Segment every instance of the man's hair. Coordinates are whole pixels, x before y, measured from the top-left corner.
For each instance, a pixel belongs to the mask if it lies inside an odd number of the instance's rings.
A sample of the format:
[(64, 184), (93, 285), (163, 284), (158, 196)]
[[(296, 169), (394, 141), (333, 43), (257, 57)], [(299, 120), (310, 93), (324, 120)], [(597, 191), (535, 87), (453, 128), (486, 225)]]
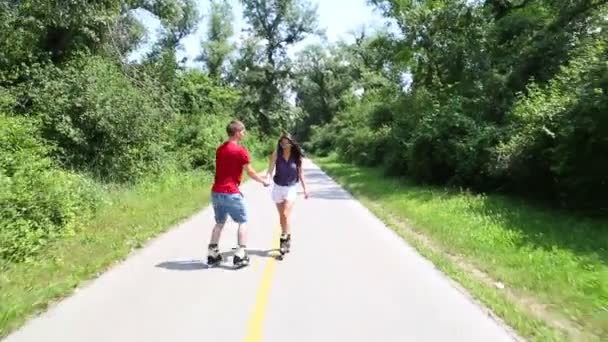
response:
[(239, 132), (243, 131), (245, 129), (245, 125), (240, 121), (236, 120), (232, 120), (227, 126), (226, 129), (228, 136), (232, 137), (233, 136)]

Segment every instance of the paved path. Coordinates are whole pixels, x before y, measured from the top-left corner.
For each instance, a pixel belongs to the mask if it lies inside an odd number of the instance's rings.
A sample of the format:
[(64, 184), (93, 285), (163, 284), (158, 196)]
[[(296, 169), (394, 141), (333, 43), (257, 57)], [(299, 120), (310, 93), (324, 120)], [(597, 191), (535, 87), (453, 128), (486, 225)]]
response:
[[(233, 271), (229, 262), (218, 268), (208, 269), (203, 262), (213, 219), (212, 211), (207, 209), (160, 237), (119, 265), (7, 338), (6, 342), (123, 342), (174, 341), (178, 342), (335, 341), (363, 342), (376, 341), (422, 342), (429, 341), (513, 341), (509, 334), (457, 289), (439, 272), (308, 160), (304, 167), (313, 198), (306, 201), (300, 196), (294, 211), (292, 252), (284, 261), (275, 261), (270, 250), (277, 245), (278, 229), (276, 212), (269, 198), (269, 189), (251, 182), (242, 187), (250, 208), (250, 231), (251, 267)], [(225, 230), (220, 247), (228, 253), (236, 243), (236, 227), (231, 223)]]

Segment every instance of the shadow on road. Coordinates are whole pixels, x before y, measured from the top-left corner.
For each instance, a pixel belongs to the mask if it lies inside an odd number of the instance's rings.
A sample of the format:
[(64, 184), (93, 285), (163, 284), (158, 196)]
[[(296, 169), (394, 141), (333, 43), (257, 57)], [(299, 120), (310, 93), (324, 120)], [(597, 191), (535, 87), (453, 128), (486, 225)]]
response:
[(322, 190), (315, 190), (310, 192), (309, 197), (312, 198), (322, 199), (329, 200), (351, 200), (352, 198), (346, 193), (342, 190), (338, 188), (330, 188)]
[[(234, 254), (234, 251), (220, 253), (224, 259), (224, 260), (221, 264), (213, 267), (208, 266), (203, 260), (182, 260), (161, 262), (154, 267), (156, 267), (174, 271), (193, 271), (211, 269), (216, 268), (228, 270), (235, 270), (231, 259)], [(271, 249), (267, 250), (246, 250), (250, 256), (261, 257), (275, 257), (278, 253), (278, 249)]]
[(169, 261), (160, 263), (155, 266), (161, 268), (170, 270), (185, 271), (189, 271), (200, 270), (210, 268), (200, 260), (188, 260), (186, 261)]
[(309, 168), (305, 168), (306, 178), (306, 182), (308, 186), (314, 186), (315, 190), (310, 191), (310, 198), (313, 198), (329, 200), (351, 200), (352, 198), (349, 194), (340, 187), (331, 181), (321, 170)]

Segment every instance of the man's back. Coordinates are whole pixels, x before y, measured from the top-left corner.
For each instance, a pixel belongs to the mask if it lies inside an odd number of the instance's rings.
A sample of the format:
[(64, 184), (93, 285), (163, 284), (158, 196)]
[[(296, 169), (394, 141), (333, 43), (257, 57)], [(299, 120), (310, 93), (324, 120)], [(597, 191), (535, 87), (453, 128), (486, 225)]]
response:
[(216, 154), (216, 164), (215, 181), (212, 190), (213, 192), (222, 193), (239, 193), (239, 188), (242, 178), (243, 167), (249, 163), (250, 159), (248, 151), (243, 147), (233, 142), (228, 141), (218, 147)]

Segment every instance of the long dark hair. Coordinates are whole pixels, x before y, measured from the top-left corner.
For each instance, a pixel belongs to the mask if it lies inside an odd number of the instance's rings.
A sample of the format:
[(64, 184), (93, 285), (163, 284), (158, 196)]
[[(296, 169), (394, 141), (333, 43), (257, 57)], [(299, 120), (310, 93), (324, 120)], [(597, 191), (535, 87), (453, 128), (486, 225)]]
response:
[(295, 160), (297, 168), (301, 168), (302, 164), (303, 155), (302, 150), (300, 146), (294, 138), (287, 133), (283, 133), (278, 140), (277, 145), (277, 156), (282, 157), (283, 150), (281, 146), (281, 140), (286, 139), (291, 143), (291, 156), (293, 156)]

